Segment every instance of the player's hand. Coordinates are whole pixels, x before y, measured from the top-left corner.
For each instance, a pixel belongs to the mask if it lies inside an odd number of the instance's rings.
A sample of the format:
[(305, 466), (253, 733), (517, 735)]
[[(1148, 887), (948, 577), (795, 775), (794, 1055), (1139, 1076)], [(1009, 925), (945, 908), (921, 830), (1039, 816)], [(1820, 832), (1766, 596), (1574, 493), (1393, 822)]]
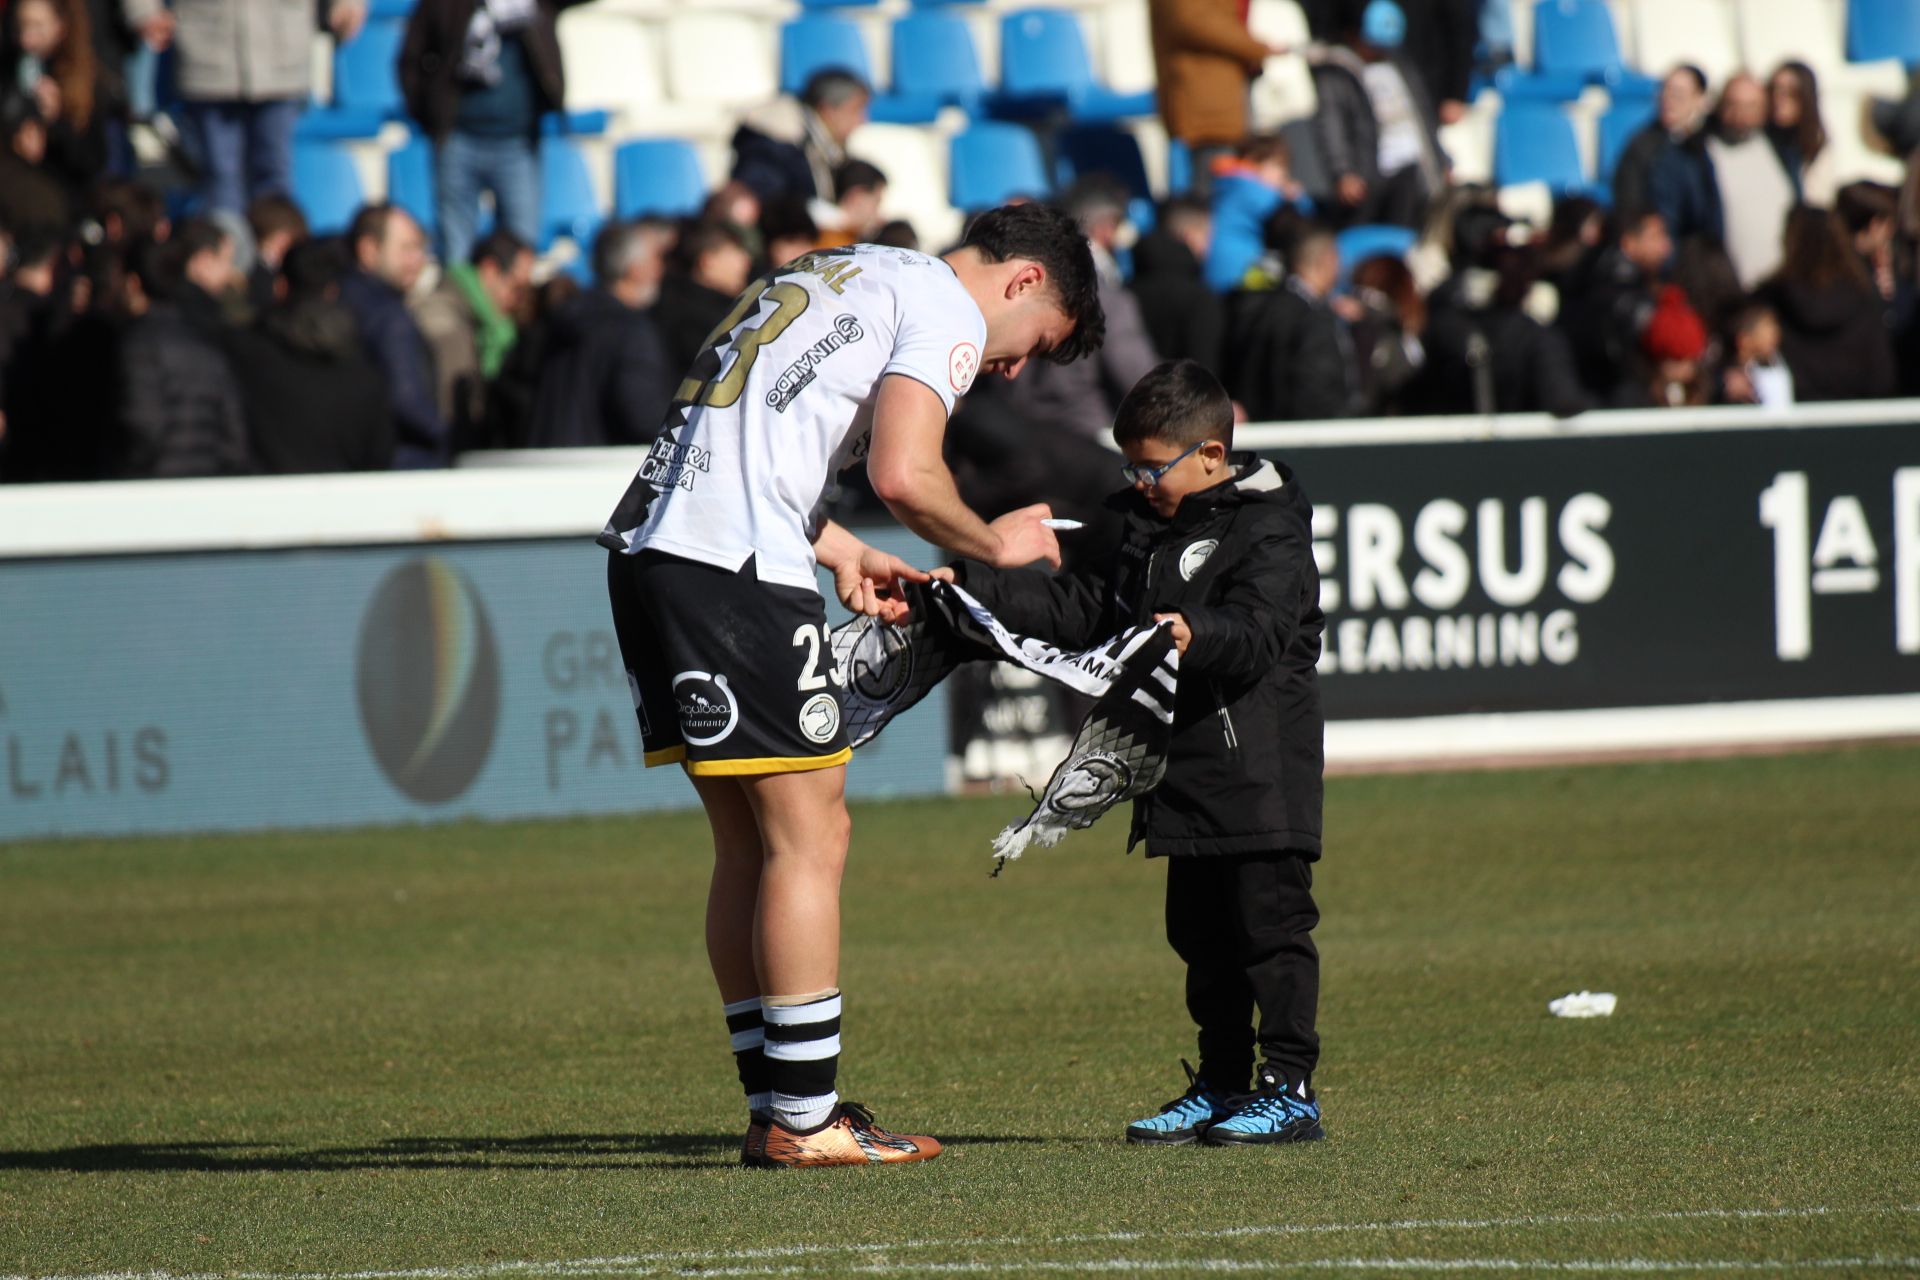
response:
[(935, 581), (943, 582), (951, 584), (957, 580), (957, 573), (950, 566), (940, 566), (930, 571), (930, 577)]
[(901, 623), (909, 617), (911, 611), (902, 589), (904, 583), (930, 581), (930, 575), (900, 558), (864, 545), (858, 558), (845, 562), (834, 570), (837, 595), (845, 607), (854, 613), (878, 617), (887, 623)]
[(1157, 623), (1170, 623), (1176, 650), (1183, 655), (1187, 652), (1191, 639), (1191, 631), (1183, 615), (1179, 613), (1156, 613), (1153, 620)]
[(1049, 504), (1041, 503), (1006, 513), (988, 525), (998, 540), (998, 548), (990, 564), (1001, 569), (1022, 567), (1044, 559), (1052, 569), (1059, 569), (1061, 562), (1059, 544), (1054, 532), (1041, 522), (1053, 516)]

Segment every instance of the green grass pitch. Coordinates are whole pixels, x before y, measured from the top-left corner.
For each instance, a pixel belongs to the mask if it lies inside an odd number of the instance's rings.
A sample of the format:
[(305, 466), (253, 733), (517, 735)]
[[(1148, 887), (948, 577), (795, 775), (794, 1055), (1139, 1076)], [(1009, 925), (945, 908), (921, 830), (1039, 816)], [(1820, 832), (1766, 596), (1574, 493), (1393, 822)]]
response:
[[(874, 1105), (882, 1122), (947, 1138), (945, 1158), (910, 1168), (767, 1173), (733, 1168), (744, 1118), (700, 944), (706, 829), (697, 814), (518, 825), (0, 846), (0, 1275), (362, 1275), (469, 1280), (549, 1275), (1589, 1274), (1920, 1275), (1920, 747), (1885, 747), (1739, 760), (1335, 779), (1328, 792), (1329, 854), (1321, 864), (1325, 1144), (1272, 1150), (1128, 1149), (1121, 1127), (1181, 1087), (1177, 1058), (1192, 1053), (1177, 964), (1160, 936), (1161, 865), (1121, 856), (1121, 817), (988, 879), (990, 836), (1023, 806), (1016, 797), (858, 806), (846, 896), (844, 1093)], [(1616, 1016), (1579, 1022), (1548, 1017), (1547, 1000), (1580, 987), (1619, 993)]]

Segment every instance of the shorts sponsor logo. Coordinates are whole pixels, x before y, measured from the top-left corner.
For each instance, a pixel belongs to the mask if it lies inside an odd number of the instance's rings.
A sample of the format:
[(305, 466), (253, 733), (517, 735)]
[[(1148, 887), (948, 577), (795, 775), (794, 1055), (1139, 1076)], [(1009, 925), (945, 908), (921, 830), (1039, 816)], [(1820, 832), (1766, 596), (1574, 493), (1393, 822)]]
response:
[(1218, 546), (1218, 540), (1207, 539), (1193, 543), (1182, 552), (1178, 564), (1178, 568), (1183, 580), (1191, 580), (1211, 556)]
[(691, 491), (697, 474), (708, 473), (711, 465), (711, 451), (694, 446), (678, 444), (664, 437), (655, 441), (647, 457), (643, 460), (639, 472), (640, 479), (661, 489), (676, 487)]
[(970, 388), (979, 370), (980, 358), (979, 348), (972, 343), (962, 342), (952, 348), (949, 359), (949, 371), (951, 388), (958, 394), (965, 394)]
[(1098, 809), (1112, 802), (1113, 797), (1123, 794), (1132, 782), (1134, 770), (1117, 756), (1104, 753), (1094, 753), (1072, 761), (1072, 767), (1056, 786), (1050, 788), (1049, 800), (1055, 808), (1071, 812)]
[(673, 687), (678, 706), (683, 740), (690, 746), (708, 746), (722, 741), (732, 733), (738, 722), (738, 705), (725, 675), (687, 670), (674, 676)]
[(783, 372), (765, 398), (766, 406), (782, 414), (802, 390), (815, 380), (820, 366), (831, 355), (863, 337), (864, 332), (856, 318), (849, 313), (835, 317), (833, 330), (810, 347)]
[(816, 744), (824, 744), (831, 741), (840, 727), (841, 713), (838, 699), (831, 694), (821, 693), (809, 699), (804, 705), (799, 715), (799, 727), (804, 736)]
[(438, 805), (467, 792), (488, 759), (498, 723), (501, 697), (500, 661), (493, 632), (479, 596), (469, 579), (445, 559), (430, 556), (409, 560), (390, 572), (377, 588), (361, 622), (356, 665), (356, 693), (363, 731), (376, 761), (391, 784), (417, 802)]

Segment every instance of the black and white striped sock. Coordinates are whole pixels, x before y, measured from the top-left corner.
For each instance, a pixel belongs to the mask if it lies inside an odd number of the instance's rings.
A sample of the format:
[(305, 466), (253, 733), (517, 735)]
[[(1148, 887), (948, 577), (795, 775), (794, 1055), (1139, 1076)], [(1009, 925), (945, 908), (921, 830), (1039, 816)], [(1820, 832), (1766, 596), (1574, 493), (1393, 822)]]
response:
[(747, 1099), (750, 1111), (766, 1111), (771, 1104), (772, 1097), (768, 1066), (764, 1049), (763, 1001), (757, 996), (723, 1005), (739, 1078)]
[(774, 1116), (790, 1129), (808, 1129), (823, 1123), (838, 1100), (835, 1085), (840, 1048), (841, 994), (835, 990), (823, 994), (794, 998), (768, 997), (763, 1001), (764, 1051), (772, 1092), (771, 1108)]

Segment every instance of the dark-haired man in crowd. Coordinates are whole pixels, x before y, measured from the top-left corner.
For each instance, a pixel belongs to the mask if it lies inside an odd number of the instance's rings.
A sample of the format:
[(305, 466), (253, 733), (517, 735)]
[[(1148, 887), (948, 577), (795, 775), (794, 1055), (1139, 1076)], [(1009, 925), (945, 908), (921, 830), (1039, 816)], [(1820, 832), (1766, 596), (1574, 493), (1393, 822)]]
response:
[(253, 328), (228, 335), (226, 345), (241, 393), (252, 451), (262, 473), (283, 474), (387, 470), (393, 465), (394, 428), (384, 383), (364, 353), (354, 318), (339, 298), (348, 267), (346, 254), (337, 241), (300, 241), (284, 252), (273, 290), (276, 299)]
[(1641, 394), (1648, 381), (1642, 339), (1659, 301), (1660, 288), (1673, 245), (1659, 212), (1645, 210), (1621, 218), (1615, 242), (1601, 253), (1579, 289), (1563, 296), (1560, 319), (1574, 352), (1582, 381), (1603, 404), (1619, 404), (1628, 393)]
[(427, 266), (426, 238), (418, 223), (405, 211), (391, 204), (373, 204), (359, 211), (346, 236), (353, 266), (341, 284), (341, 298), (354, 316), (369, 357), (386, 379), (397, 434), (394, 467), (413, 470), (446, 466), (451, 458), (451, 432), (437, 405), (431, 353), (426, 340), (407, 307), (406, 298)]
[(498, 375), (516, 340), (531, 290), (535, 256), (531, 245), (507, 229), (498, 228), (476, 242), (468, 261), (450, 263), (433, 289), (412, 303), (412, 312), (432, 352), (436, 376), (436, 404), (456, 435), (456, 450), (485, 444), (486, 389)]
[(1691, 140), (1701, 127), (1706, 108), (1707, 79), (1704, 72), (1690, 64), (1682, 64), (1669, 71), (1661, 82), (1656, 116), (1631, 138), (1619, 157), (1613, 177), (1615, 211), (1621, 218), (1631, 218), (1652, 207), (1651, 184), (1653, 171), (1667, 151)]
[(726, 315), (752, 275), (753, 255), (741, 230), (727, 223), (703, 222), (683, 232), (676, 243), (669, 267), (661, 281), (653, 315), (668, 351), (668, 363), (676, 373), (690, 366), (701, 350), (710, 331)]
[(1060, 559), (1043, 504), (986, 521), (961, 501), (941, 452), (951, 410), (981, 373), (1014, 377), (1035, 357), (1065, 363), (1098, 350), (1104, 328), (1093, 261), (1079, 228), (1060, 211), (1029, 204), (984, 213), (945, 259), (870, 244), (809, 255), (749, 286), (679, 385), (666, 427), (603, 531), (616, 632), (635, 702), (647, 765), (683, 764), (709, 817), (716, 855), (706, 917), (707, 948), (749, 1113), (743, 1164), (793, 1167), (912, 1162), (939, 1154), (935, 1139), (888, 1132), (838, 1095), (840, 886), (851, 826), (844, 798), (847, 745), (816, 569), (826, 567), (846, 608), (898, 621), (907, 611), (897, 589), (927, 576), (826, 519), (822, 506), (839, 473), (865, 464), (874, 491), (905, 526), (927, 542), (1000, 567)]
[(671, 228), (657, 221), (615, 223), (602, 230), (592, 248), (596, 287), (577, 297), (555, 317), (536, 395), (531, 444), (535, 447), (589, 447), (648, 443), (659, 434), (680, 370), (670, 367), (666, 350), (649, 310), (657, 296), (663, 272), (663, 255), (672, 235)]
[(1352, 341), (1343, 321), (1330, 306), (1340, 267), (1338, 245), (1331, 231), (1315, 224), (1291, 222), (1284, 215), (1276, 220), (1269, 241), (1284, 263), (1285, 279), (1274, 289), (1238, 291), (1229, 297), (1225, 384), (1253, 421), (1309, 421), (1352, 416), (1358, 409), (1359, 388)]

